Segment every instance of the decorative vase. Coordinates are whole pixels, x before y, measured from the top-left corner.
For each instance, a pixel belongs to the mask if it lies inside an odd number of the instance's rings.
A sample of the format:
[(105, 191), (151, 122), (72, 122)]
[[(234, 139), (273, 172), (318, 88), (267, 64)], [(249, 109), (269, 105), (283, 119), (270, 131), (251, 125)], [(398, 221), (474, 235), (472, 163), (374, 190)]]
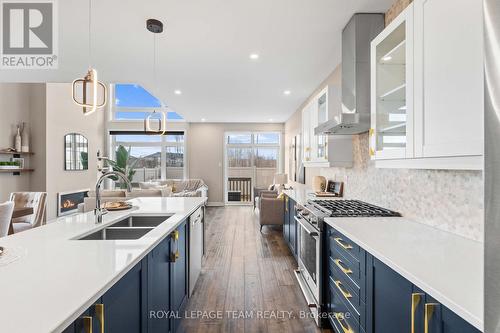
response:
[(21, 141), (20, 128), (18, 125), (17, 129), (17, 133), (16, 133), (14, 141), (15, 141), (15, 148), (16, 152), (21, 152), (22, 147), (21, 146)]
[(324, 192), (326, 188), (326, 178), (322, 176), (314, 176), (312, 180), (312, 187), (314, 192)]
[(24, 121), (22, 125), (21, 140), (21, 151), (24, 152), (29, 152), (29, 128), (28, 126)]

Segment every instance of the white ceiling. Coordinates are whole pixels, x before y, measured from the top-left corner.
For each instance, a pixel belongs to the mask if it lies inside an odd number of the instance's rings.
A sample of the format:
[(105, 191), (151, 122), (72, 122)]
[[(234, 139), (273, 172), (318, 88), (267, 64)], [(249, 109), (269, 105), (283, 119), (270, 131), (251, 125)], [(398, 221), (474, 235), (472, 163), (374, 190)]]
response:
[[(341, 61), (341, 30), (355, 12), (385, 12), (394, 0), (183, 0), (93, 0), (93, 63), (103, 81), (139, 83), (188, 120), (196, 122), (204, 118), (208, 121), (223, 122), (284, 122)], [(69, 82), (85, 73), (88, 65), (88, 2), (81, 0), (60, 0), (59, 5), (59, 70), (0, 70), (0, 82)], [(145, 29), (146, 18), (157, 18), (164, 22), (166, 31), (158, 37), (158, 84), (154, 86), (152, 71), (153, 35)], [(259, 61), (251, 61), (248, 54), (256, 52), (260, 55)], [(284, 96), (283, 90), (290, 90), (292, 95)], [(174, 95), (176, 89), (182, 90), (182, 95)]]

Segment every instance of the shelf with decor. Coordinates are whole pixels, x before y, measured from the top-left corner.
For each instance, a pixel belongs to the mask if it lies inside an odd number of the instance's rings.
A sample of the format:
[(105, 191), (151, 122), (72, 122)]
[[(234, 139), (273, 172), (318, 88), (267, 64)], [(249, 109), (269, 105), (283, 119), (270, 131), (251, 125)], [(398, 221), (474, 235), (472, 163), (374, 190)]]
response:
[(35, 170), (26, 166), (30, 164), (26, 162), (25, 157), (27, 158), (35, 154), (32, 152), (25, 152), (4, 150), (0, 150), (0, 156), (13, 156), (8, 160), (4, 160), (0, 159), (0, 174), (11, 174), (18, 177), (22, 173), (27, 173), (32, 172)]
[(0, 169), (0, 173), (21, 173), (32, 172), (35, 170), (33, 169)]
[(34, 152), (22, 152), (12, 151), (8, 151), (0, 150), (0, 155), (34, 155)]

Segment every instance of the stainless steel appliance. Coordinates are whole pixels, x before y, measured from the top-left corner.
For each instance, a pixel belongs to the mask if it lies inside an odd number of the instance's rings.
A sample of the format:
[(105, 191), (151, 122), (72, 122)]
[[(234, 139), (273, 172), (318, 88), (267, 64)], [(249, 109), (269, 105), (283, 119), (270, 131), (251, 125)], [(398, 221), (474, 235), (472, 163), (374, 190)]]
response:
[(500, 0), (484, 0), (485, 55), (485, 197), (485, 313), (484, 332), (491, 333), (500, 333), (500, 194), (498, 190), (500, 186), (500, 150), (498, 146), (498, 140), (500, 136)]
[(203, 228), (204, 230), (203, 219), (203, 210), (201, 206), (190, 216), (189, 221), (189, 225), (190, 229), (189, 234), (189, 296), (191, 296), (193, 292), (196, 282), (201, 272), (204, 243)]
[(315, 135), (326, 134), (336, 134), (343, 135), (363, 133), (369, 131), (370, 125), (370, 43), (384, 28), (384, 14), (370, 13), (358, 13), (353, 16), (342, 32), (342, 103), (339, 114), (333, 115), (329, 115), (328, 121), (315, 128)]
[(296, 204), (294, 218), (298, 224), (298, 269), (294, 272), (310, 309), (317, 324), (321, 327), (321, 322), (320, 318), (322, 303), (322, 287), (323, 283), (322, 279), (323, 275), (322, 267), (323, 241), (324, 219), (327, 217), (376, 217), (384, 216), (388, 217), (401, 216), (396, 212), (360, 201), (356, 200), (340, 200), (310, 200), (303, 206)]

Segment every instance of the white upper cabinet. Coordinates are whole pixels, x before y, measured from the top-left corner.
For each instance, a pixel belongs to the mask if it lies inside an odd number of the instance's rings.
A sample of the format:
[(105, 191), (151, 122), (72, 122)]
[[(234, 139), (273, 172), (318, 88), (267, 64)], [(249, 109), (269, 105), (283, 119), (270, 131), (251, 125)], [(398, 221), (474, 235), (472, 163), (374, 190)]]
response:
[(457, 1), (453, 0), (416, 0), (392, 22), (372, 41), (371, 50), (372, 91), (371, 110), (370, 152), (378, 167), (449, 169), (482, 169), (484, 137), (483, 132), (484, 95), (483, 82), (483, 65), (482, 0)]
[(314, 135), (314, 130), (318, 125), (327, 121), (335, 114), (340, 112), (334, 108), (340, 108), (340, 87), (327, 86), (313, 98), (302, 110), (302, 127), (303, 149), (303, 159), (305, 167), (323, 167), (338, 166), (347, 167), (352, 166), (352, 136), (348, 135), (344, 136), (318, 135)]
[(414, 4), (415, 22), (415, 129), (415, 157), (437, 157), (482, 155), (484, 138), (483, 129), (484, 100), (483, 75), (483, 17), (481, 0), (458, 1), (454, 0), (416, 0)]
[(387, 159), (412, 158), (414, 153), (413, 136), (413, 6), (410, 5), (373, 40), (371, 46), (371, 100), (372, 110), (370, 137), (371, 144), (370, 153), (373, 159)]

